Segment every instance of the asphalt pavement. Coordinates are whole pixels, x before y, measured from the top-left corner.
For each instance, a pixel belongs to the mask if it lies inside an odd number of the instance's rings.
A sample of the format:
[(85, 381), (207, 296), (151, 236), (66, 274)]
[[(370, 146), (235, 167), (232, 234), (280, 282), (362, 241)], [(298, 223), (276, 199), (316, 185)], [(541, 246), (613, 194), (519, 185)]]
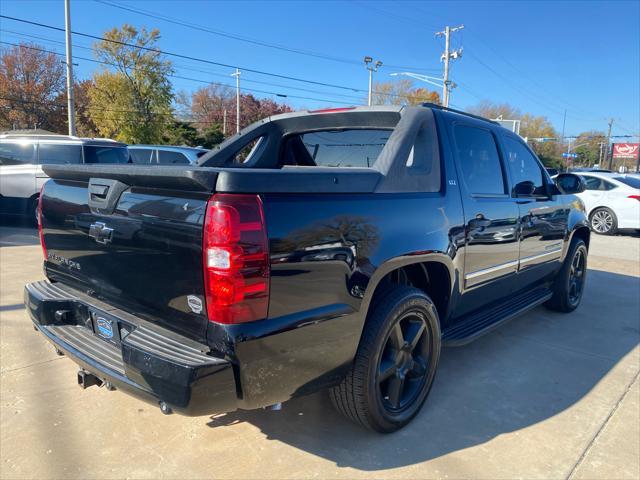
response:
[(586, 293), (580, 309), (566, 316), (538, 308), (465, 347), (444, 349), (436, 382), (422, 412), (405, 430), (385, 436), (363, 431), (334, 412), (325, 394), (318, 394), (285, 403), (281, 411), (259, 410), (196, 418), (162, 415), (158, 409), (120, 393), (96, 388), (81, 390), (76, 384), (77, 367), (68, 358), (56, 356), (51, 346), (34, 330), (22, 304), (23, 284), (43, 278), (37, 232), (15, 223), (0, 229), (0, 478), (447, 478), (640, 478), (640, 239), (636, 236), (592, 237)]

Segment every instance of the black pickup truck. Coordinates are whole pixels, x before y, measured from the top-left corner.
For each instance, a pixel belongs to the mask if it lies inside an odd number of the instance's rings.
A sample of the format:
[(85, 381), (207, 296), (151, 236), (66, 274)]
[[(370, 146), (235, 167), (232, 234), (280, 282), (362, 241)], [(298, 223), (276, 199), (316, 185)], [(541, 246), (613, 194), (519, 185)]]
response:
[(326, 388), (337, 408), (350, 419), (379, 432), (390, 432), (407, 424), (418, 413), (433, 383), (442, 345), (461, 345), (539, 304), (568, 313), (579, 305), (585, 280), (589, 230), (582, 203), (573, 195), (585, 187), (578, 176), (561, 174), (555, 184), (522, 138), (485, 119), (427, 104), (416, 107), (381, 107), (320, 110), (274, 116), (250, 126), (199, 160), (199, 166), (44, 166), (50, 178), (40, 196), (40, 231), (46, 278), (25, 287), (25, 303), (34, 325), (57, 349), (79, 365), (78, 382), (83, 387), (99, 385), (128, 392), (160, 406), (163, 412), (199, 415), (265, 407)]

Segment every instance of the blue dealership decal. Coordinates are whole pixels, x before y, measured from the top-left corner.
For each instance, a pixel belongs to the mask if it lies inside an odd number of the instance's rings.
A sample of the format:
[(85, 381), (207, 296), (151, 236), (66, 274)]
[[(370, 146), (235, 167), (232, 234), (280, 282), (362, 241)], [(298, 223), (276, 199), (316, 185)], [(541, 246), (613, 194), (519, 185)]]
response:
[(106, 319), (102, 317), (98, 317), (96, 318), (98, 333), (105, 338), (113, 338), (113, 332), (112, 321)]

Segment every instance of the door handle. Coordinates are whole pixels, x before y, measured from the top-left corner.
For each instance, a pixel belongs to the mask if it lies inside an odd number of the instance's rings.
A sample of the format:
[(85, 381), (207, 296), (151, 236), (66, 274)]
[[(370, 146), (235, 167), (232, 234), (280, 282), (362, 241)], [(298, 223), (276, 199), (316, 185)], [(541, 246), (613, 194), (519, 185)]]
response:
[(469, 222), (469, 227), (472, 228), (482, 228), (487, 227), (491, 225), (491, 220), (485, 218), (483, 214), (477, 214), (475, 218), (471, 219)]

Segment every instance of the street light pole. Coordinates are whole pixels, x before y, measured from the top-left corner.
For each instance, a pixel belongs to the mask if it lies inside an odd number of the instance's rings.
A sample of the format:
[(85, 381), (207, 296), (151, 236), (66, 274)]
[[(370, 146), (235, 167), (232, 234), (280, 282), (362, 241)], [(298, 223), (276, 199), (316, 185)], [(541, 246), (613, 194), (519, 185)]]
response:
[[(373, 58), (369, 56), (365, 56), (364, 59), (365, 66), (369, 72), (368, 97), (368, 106), (372, 106), (372, 100), (373, 72), (377, 72), (378, 68), (384, 64), (378, 60), (373, 63)], [(374, 66), (371, 66), (372, 62)]]
[(66, 81), (68, 105), (68, 130), (70, 136), (76, 136), (75, 115), (75, 107), (73, 85), (73, 75), (72, 52), (71, 32), (70, 13), (70, 0), (65, 0), (65, 22), (66, 44)]
[(237, 67), (236, 72), (231, 75), (236, 77), (236, 133), (239, 133), (240, 129), (240, 78), (241, 72)]

